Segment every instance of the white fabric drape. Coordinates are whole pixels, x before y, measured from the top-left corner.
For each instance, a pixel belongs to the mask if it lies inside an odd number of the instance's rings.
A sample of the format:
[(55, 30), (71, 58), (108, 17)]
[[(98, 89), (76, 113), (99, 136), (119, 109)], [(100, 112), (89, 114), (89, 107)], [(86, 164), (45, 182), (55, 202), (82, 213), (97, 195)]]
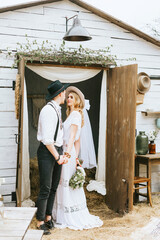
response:
[(26, 66), (30, 69), (35, 72), (42, 77), (49, 80), (54, 81), (58, 79), (59, 80), (63, 83), (74, 83), (83, 81), (93, 77), (97, 75), (100, 71), (101, 70), (88, 69), (64, 68), (56, 67), (38, 66)]
[[(26, 66), (30, 69), (46, 79), (53, 81), (57, 80), (58, 79), (63, 83), (67, 82), (68, 83), (73, 83), (87, 80), (97, 75), (101, 70), (88, 69), (68, 68), (57, 67), (37, 66)], [(106, 120), (106, 71), (104, 71), (103, 75), (101, 91), (100, 110), (99, 138), (98, 159), (98, 168), (96, 174), (96, 179), (99, 181), (101, 178), (104, 182), (105, 176), (105, 148)], [(24, 168), (22, 179), (23, 177), (23, 195), (22, 199), (24, 200), (25, 198), (29, 197), (30, 191), (29, 176), (28, 171), (29, 173), (29, 154), (28, 131), (28, 116), (27, 101), (26, 86), (24, 89), (24, 104), (23, 109), (24, 107), (23, 128), (23, 163), (24, 165), (23, 170)]]
[(100, 112), (99, 129), (99, 133), (98, 150), (98, 164), (96, 174), (96, 180), (99, 181), (105, 181), (105, 171), (106, 153), (106, 124), (107, 108), (107, 104), (106, 85), (107, 75), (105, 70), (103, 73), (103, 75), (101, 88), (100, 103)]

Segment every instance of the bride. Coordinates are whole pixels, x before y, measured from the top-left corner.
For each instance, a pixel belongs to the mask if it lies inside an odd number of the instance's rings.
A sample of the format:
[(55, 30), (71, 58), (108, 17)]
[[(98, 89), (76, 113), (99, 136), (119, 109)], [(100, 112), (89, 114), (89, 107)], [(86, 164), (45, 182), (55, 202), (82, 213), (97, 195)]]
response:
[(90, 214), (87, 207), (85, 194), (83, 187), (78, 189), (72, 189), (69, 185), (69, 181), (72, 175), (75, 173), (77, 165), (79, 165), (78, 157), (80, 148), (80, 137), (81, 129), (85, 123), (84, 122), (83, 110), (85, 102), (84, 96), (82, 92), (76, 87), (71, 86), (66, 89), (67, 113), (67, 118), (64, 124), (64, 142), (63, 146), (64, 150), (64, 154), (68, 157), (68, 163), (62, 166), (62, 170), (60, 182), (56, 193), (56, 197), (53, 210), (53, 218), (56, 223), (56, 227), (60, 227), (63, 228), (67, 227), (76, 230), (88, 229), (91, 228), (103, 226), (103, 222), (96, 216)]

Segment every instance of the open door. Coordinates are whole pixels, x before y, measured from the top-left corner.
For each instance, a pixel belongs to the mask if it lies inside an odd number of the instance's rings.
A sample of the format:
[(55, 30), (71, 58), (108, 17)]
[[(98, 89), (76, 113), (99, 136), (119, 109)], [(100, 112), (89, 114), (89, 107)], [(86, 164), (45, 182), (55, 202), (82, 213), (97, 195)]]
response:
[(19, 94), (19, 105), (18, 110), (19, 108), (18, 129), (18, 139), (17, 144), (18, 142), (17, 160), (17, 166), (16, 183), (16, 191), (17, 207), (19, 207), (21, 206), (22, 198), (22, 151), (23, 141), (22, 134), (20, 134), (24, 131), (22, 131), (23, 125), (23, 116), (24, 90), (24, 78), (25, 62), (23, 58), (19, 63), (18, 72), (20, 76)]
[(133, 189), (134, 167), (135, 145), (136, 112), (136, 100), (137, 78), (137, 64), (133, 64), (135, 65), (131, 65), (109, 69), (108, 73), (107, 90), (107, 136), (106, 167), (106, 187), (107, 191), (106, 200), (108, 206), (115, 211), (121, 213), (129, 212), (133, 207)]

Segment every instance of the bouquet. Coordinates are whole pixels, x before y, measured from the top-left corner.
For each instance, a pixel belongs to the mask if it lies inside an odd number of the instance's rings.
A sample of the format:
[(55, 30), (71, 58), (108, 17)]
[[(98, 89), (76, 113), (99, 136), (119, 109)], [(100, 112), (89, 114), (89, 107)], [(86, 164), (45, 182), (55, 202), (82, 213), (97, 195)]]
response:
[(150, 141), (154, 141), (156, 138), (158, 134), (158, 131), (153, 130), (149, 131), (148, 133), (146, 133), (148, 137), (149, 142)]
[(73, 189), (75, 189), (83, 187), (83, 185), (85, 181), (85, 172), (83, 168), (79, 166), (78, 166), (76, 170), (75, 174), (73, 174), (69, 182), (69, 186)]

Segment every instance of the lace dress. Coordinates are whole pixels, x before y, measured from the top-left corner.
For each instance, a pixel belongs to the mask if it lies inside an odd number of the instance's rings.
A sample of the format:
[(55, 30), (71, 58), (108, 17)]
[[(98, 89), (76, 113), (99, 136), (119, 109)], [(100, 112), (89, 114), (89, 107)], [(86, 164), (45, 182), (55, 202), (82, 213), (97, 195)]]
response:
[[(56, 197), (53, 210), (53, 218), (56, 222), (55, 226), (58, 227), (63, 228), (67, 227), (71, 229), (78, 230), (93, 228), (102, 226), (103, 222), (96, 216), (90, 214), (87, 207), (85, 194), (83, 188), (73, 190), (69, 185), (69, 181), (71, 177), (76, 171), (76, 154), (74, 144), (71, 153), (71, 157), (67, 164), (62, 165), (62, 170), (60, 182), (56, 193)], [(75, 141), (79, 139), (81, 128), (81, 114), (77, 111), (73, 111), (69, 116), (64, 123), (64, 151), (66, 151), (69, 139), (70, 133), (70, 128), (72, 124), (78, 125), (78, 130), (76, 134)]]

